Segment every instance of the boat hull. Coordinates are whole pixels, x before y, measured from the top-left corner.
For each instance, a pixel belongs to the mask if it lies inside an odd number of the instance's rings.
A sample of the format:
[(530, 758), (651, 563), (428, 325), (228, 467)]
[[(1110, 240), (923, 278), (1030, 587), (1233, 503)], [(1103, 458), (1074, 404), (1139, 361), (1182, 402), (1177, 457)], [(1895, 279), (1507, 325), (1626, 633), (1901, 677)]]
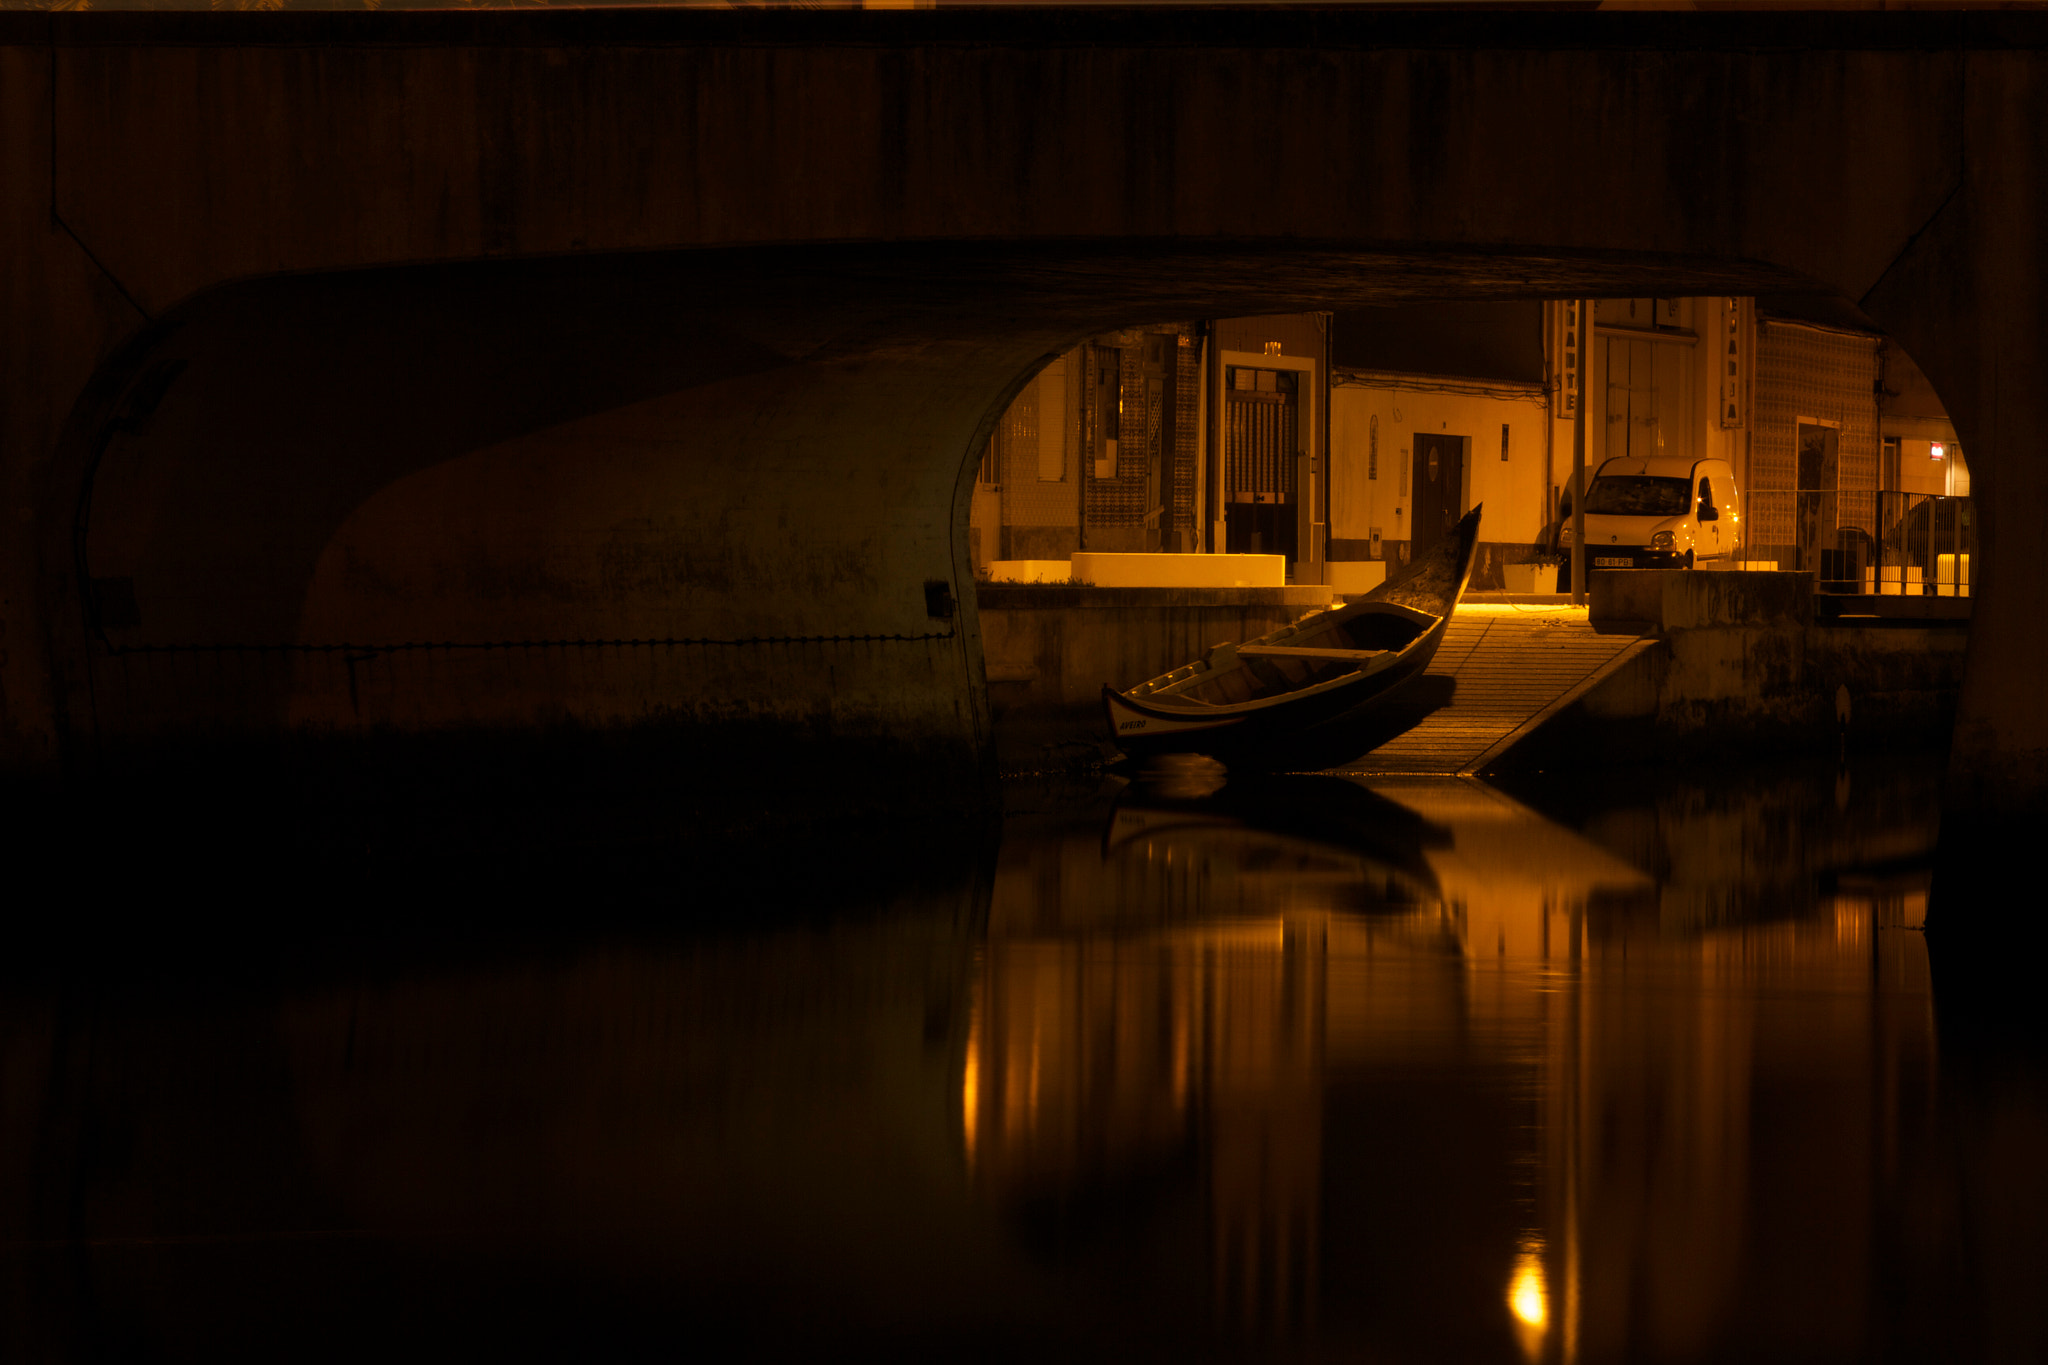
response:
[(1360, 674), (1345, 683), (1307, 697), (1282, 697), (1270, 705), (1207, 716), (1147, 704), (1105, 685), (1102, 698), (1112, 737), (1122, 751), (1135, 758), (1164, 753), (1201, 753), (1216, 756), (1266, 745), (1373, 705), (1426, 670), (1433, 660), (1448, 624), (1444, 619), (1420, 636), (1393, 665), (1371, 674)]
[(1376, 707), (1424, 672), (1434, 658), (1469, 579), (1477, 540), (1479, 509), (1474, 509), (1444, 543), (1398, 578), (1314, 626), (1287, 629), (1253, 642), (1265, 655), (1304, 655), (1365, 660), (1369, 652), (1273, 645), (1273, 640), (1313, 641), (1355, 631), (1361, 619), (1393, 616), (1426, 627), (1392, 655), (1337, 678), (1305, 683), (1291, 690), (1278, 686), (1249, 699), (1217, 703), (1182, 695), (1192, 684), (1178, 681), (1180, 675), (1208, 668), (1206, 661), (1123, 692), (1106, 685), (1101, 695), (1112, 741), (1133, 758), (1170, 753), (1203, 753), (1221, 758), (1267, 748), (1317, 727)]

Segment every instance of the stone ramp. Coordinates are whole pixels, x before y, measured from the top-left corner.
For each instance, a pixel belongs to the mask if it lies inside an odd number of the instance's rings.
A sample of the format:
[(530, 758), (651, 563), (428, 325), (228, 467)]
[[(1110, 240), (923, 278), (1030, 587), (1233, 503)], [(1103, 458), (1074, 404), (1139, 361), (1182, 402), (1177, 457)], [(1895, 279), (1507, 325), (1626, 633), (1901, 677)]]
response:
[(1583, 608), (1460, 605), (1427, 675), (1455, 679), (1453, 699), (1409, 730), (1341, 768), (1342, 772), (1454, 775), (1476, 773), (1602, 677), (1620, 667), (1632, 650), (1652, 643), (1637, 637), (1594, 634)]

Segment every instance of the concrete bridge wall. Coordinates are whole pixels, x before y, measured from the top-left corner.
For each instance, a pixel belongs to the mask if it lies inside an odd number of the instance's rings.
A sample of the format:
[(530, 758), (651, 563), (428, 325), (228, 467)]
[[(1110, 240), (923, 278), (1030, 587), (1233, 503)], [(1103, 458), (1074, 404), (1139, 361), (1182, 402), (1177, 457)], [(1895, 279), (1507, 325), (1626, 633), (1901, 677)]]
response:
[(1135, 322), (1423, 298), (1805, 291), (1843, 299), (1905, 343), (1955, 414), (1985, 506), (1984, 558), (1957, 754), (1971, 802), (2016, 812), (2048, 799), (2048, 711), (2033, 705), (2044, 650), (2029, 620), (2048, 583), (2043, 306), (2048, 21), (2012, 15), (1412, 15), (1069, 11), (1035, 13), (0, 15), (0, 484), (13, 526), (1, 575), (0, 756), (16, 772), (92, 766), (158, 750), (420, 740), (515, 748), (566, 735), (669, 745), (686, 760), (721, 733), (896, 756), (970, 783), (989, 746), (966, 552), (967, 480), (991, 421), (1036, 363), (1080, 335)]

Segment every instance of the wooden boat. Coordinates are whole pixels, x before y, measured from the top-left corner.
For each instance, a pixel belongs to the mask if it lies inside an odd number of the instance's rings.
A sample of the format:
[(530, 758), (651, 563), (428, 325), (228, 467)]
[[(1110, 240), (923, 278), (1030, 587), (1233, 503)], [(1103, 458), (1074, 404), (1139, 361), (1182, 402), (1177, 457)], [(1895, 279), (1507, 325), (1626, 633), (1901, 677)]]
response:
[(1470, 576), (1481, 514), (1476, 507), (1436, 546), (1394, 578), (1353, 603), (1323, 610), (1250, 642), (1214, 645), (1202, 658), (1121, 692), (1105, 684), (1103, 700), (1114, 742), (1131, 757), (1172, 752), (1223, 754), (1287, 739), (1308, 728), (1380, 702), (1429, 667)]

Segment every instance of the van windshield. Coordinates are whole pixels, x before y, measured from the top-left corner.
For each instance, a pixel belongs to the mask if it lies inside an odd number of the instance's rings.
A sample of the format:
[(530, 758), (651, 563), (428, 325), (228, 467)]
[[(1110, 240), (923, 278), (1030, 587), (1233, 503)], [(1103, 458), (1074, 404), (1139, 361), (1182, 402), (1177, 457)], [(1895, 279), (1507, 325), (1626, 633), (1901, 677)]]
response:
[(1633, 516), (1676, 516), (1685, 514), (1690, 508), (1691, 484), (1690, 479), (1646, 476), (1605, 476), (1596, 479), (1587, 492), (1586, 509), (1587, 514)]

